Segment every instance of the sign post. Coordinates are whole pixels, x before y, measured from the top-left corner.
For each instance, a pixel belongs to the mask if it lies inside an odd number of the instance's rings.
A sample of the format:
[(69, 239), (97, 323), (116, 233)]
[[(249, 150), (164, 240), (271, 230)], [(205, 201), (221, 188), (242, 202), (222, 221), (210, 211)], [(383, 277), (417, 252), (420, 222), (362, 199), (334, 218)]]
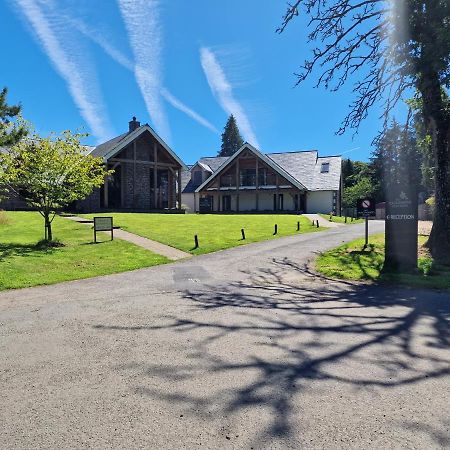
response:
[(113, 217), (94, 217), (94, 242), (97, 243), (97, 232), (102, 231), (110, 231), (111, 233), (111, 242), (113, 239)]
[(357, 216), (361, 218), (365, 218), (365, 242), (364, 249), (368, 247), (369, 242), (368, 235), (369, 230), (368, 221), (369, 217), (376, 217), (376, 204), (374, 198), (365, 198), (357, 200)]
[(388, 270), (413, 271), (417, 269), (418, 259), (418, 202), (416, 190), (413, 186), (392, 186), (387, 193), (385, 232), (385, 263), (384, 267)]

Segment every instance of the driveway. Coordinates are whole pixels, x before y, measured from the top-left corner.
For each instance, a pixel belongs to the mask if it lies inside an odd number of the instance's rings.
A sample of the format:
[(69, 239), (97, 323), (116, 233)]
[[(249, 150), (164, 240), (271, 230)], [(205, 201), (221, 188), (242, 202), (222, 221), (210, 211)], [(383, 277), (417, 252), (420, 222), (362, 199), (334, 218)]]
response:
[[(449, 294), (330, 281), (310, 273), (307, 263), (315, 253), (361, 235), (365, 225), (354, 225), (318, 232), (249, 245), (164, 266), (57, 285), (0, 293), (0, 448), (231, 448), (449, 448), (450, 419), (450, 301)], [(382, 231), (382, 223), (371, 222), (372, 231)]]

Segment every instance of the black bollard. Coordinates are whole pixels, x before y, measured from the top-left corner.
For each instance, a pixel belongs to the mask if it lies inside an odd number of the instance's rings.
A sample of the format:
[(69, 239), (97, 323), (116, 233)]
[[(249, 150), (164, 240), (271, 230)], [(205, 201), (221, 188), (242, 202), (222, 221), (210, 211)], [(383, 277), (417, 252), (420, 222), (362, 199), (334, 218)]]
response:
[(242, 239), (243, 240), (245, 240), (246, 239), (245, 234), (245, 233), (244, 229), (241, 229)]
[(317, 218), (317, 228), (319, 228), (319, 221)]
[(300, 231), (300, 223), (301, 222), (297, 221), (297, 231)]
[(196, 234), (194, 237), (195, 245), (194, 249), (198, 248), (199, 246), (198, 237)]
[(278, 231), (278, 227), (276, 223), (274, 226), (274, 231), (273, 235), (277, 235)]
[(345, 223), (347, 223), (347, 216), (345, 214)]

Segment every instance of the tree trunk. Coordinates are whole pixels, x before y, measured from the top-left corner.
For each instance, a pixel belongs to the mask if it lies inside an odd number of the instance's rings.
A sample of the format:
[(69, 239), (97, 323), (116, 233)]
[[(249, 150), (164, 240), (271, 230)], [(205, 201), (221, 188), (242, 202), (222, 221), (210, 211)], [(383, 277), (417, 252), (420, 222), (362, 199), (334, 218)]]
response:
[(450, 182), (449, 178), (450, 156), (450, 117), (444, 106), (439, 78), (437, 74), (428, 72), (423, 74), (419, 84), (419, 88), (423, 101), (423, 112), (428, 130), (431, 135), (435, 162), (435, 196), (436, 200), (432, 230), (427, 245), (436, 261), (448, 264), (450, 263)]
[(51, 242), (53, 240), (52, 231), (52, 227), (51, 222), (49, 218), (49, 214), (45, 214), (44, 217), (45, 235), (45, 239), (47, 242)]

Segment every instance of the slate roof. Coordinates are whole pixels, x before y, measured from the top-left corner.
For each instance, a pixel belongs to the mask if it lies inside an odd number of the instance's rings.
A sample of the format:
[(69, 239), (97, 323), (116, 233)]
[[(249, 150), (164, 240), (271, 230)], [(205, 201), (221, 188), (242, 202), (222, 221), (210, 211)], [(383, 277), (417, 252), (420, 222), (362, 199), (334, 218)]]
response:
[(108, 141), (99, 145), (92, 149), (93, 150), (89, 153), (93, 156), (99, 157), (103, 157), (105, 156), (114, 148), (125, 138), (131, 133), (127, 132), (115, 137)]
[(312, 190), (314, 183), (314, 166), (316, 164), (318, 153), (315, 149), (310, 151), (287, 152), (283, 153), (270, 153), (266, 155), (271, 159), (288, 173), (303, 184), (308, 190)]
[(201, 163), (208, 166), (212, 171), (212, 172), (216, 172), (219, 168), (225, 161), (229, 159), (229, 157), (222, 157), (216, 156), (218, 157), (202, 157), (197, 161)]
[(191, 174), (190, 169), (194, 166), (190, 165), (192, 166), (187, 166), (189, 170), (182, 170), (181, 177), (181, 185), (182, 193), (193, 193), (198, 186), (197, 185), (196, 187), (191, 179)]
[[(278, 166), (290, 175), (310, 191), (320, 191), (339, 190), (341, 177), (341, 156), (331, 156), (319, 157), (317, 150), (302, 151), (273, 153), (264, 154), (269, 158)], [(226, 157), (202, 157), (198, 162), (208, 166), (214, 173), (230, 158)], [(187, 170), (185, 174), (186, 180), (186, 184), (183, 183), (184, 193), (189, 193), (194, 192), (197, 187), (190, 183), (190, 174)], [(321, 169), (322, 163), (329, 163), (329, 172), (325, 173), (321, 173)]]

